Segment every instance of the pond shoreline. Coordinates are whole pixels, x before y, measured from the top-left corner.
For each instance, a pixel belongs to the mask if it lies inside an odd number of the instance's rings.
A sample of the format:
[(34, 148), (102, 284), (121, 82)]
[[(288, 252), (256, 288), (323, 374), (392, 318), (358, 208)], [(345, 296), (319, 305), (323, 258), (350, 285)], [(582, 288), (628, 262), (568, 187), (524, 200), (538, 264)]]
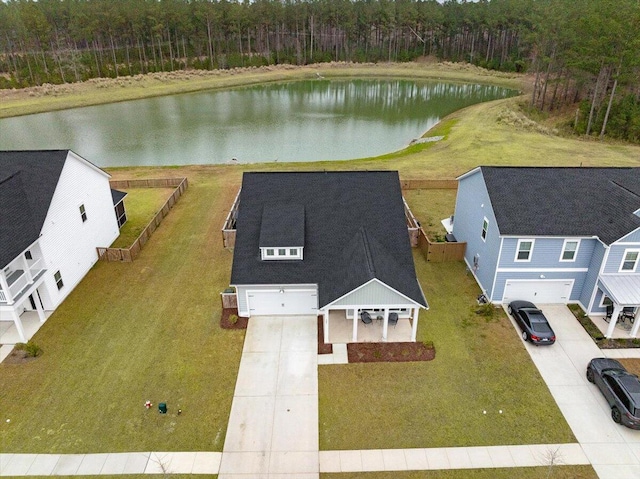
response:
[(49, 84), (17, 90), (0, 90), (0, 118), (5, 118), (58, 110), (200, 91), (226, 89), (263, 83), (292, 81), (318, 78), (319, 75), (326, 78), (376, 78), (421, 79), (484, 84), (521, 90), (526, 88), (530, 81), (525, 75), (486, 70), (469, 64), (444, 62), (361, 64), (333, 62), (303, 66), (283, 65), (227, 70), (189, 70), (110, 78), (99, 78), (77, 83), (54, 85)]

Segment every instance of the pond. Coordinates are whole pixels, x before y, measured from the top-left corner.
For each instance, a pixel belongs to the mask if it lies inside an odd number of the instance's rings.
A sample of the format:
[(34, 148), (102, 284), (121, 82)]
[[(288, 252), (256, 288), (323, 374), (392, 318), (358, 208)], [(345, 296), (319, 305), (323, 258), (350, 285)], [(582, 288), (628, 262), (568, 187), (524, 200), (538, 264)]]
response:
[(222, 91), (210, 91), (161, 97), (58, 111), (4, 119), (0, 119), (0, 149), (71, 149), (99, 166), (169, 165), (306, 161), (354, 159), (379, 155), (402, 149), (448, 114), (475, 103), (513, 96), (518, 91), (486, 85), (398, 80), (317, 80), (261, 85)]

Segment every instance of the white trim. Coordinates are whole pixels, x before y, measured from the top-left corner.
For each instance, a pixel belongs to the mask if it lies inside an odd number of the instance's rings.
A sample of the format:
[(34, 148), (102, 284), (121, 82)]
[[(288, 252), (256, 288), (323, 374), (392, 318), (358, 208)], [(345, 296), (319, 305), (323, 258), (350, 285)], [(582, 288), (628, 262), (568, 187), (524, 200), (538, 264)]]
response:
[(503, 273), (510, 272), (522, 272), (545, 273), (550, 273), (548, 274), (559, 272), (565, 273), (566, 272), (588, 272), (588, 268), (498, 268), (497, 272)]
[(566, 304), (569, 304), (571, 301), (570, 297), (573, 292), (573, 289), (575, 285), (575, 279), (567, 278), (554, 278), (538, 279), (532, 278), (534, 279), (505, 279), (505, 286), (503, 289), (503, 296), (501, 301), (504, 305), (504, 294), (507, 286), (507, 282), (561, 282), (559, 281), (566, 282), (570, 282), (571, 286), (567, 300)]
[[(534, 248), (535, 244), (535, 239), (531, 238), (522, 238), (518, 240), (515, 255), (514, 262), (518, 262), (522, 263), (527, 262), (531, 262)], [(528, 243), (530, 241), (531, 245), (527, 259), (517, 259), (520, 252), (520, 246), (522, 242)]]
[(91, 168), (111, 179), (111, 175), (105, 171), (88, 160), (82, 157), (78, 154), (71, 150), (67, 150), (68, 153), (67, 158), (70, 156), (84, 163)]
[(460, 180), (472, 175), (479, 171), (481, 171), (481, 167), (479, 166), (461, 175), (456, 178), (458, 181), (459, 182)]
[(599, 289), (598, 284), (598, 278), (602, 275), (605, 268), (606, 263), (607, 263), (610, 250), (610, 246), (604, 245), (605, 250), (601, 264), (599, 269), (598, 276), (595, 282), (594, 287), (589, 303), (588, 307), (585, 311), (589, 314), (593, 308), (595, 299), (597, 294), (597, 290)]
[[(564, 240), (562, 248), (560, 255), (559, 262), (576, 262), (578, 254), (579, 249), (581, 244), (581, 239), (570, 239), (568, 238)], [(572, 259), (563, 259), (565, 252), (567, 252), (566, 248), (568, 243), (577, 243), (574, 251), (573, 252), (574, 254)]]
[(599, 306), (601, 308), (606, 306), (604, 303), (604, 299), (607, 298), (611, 301), (612, 305), (613, 304), (613, 300), (608, 296), (607, 296), (606, 292), (601, 289), (603, 288), (597, 288), (603, 293), (602, 296)]
[[(482, 225), (481, 236), (482, 241), (486, 243), (487, 235), (488, 237), (489, 223), (490, 225), (489, 220), (486, 216), (484, 216)], [(485, 222), (486, 224), (486, 230), (485, 227)]]
[[(334, 303), (359, 290), (363, 288), (371, 283), (375, 281), (391, 290), (407, 300), (411, 304), (419, 307), (425, 309), (429, 309), (424, 306), (376, 278), (372, 278), (372, 279), (348, 292), (332, 301), (332, 302), (322, 306), (322, 310), (323, 309), (331, 307), (333, 309), (352, 309), (355, 307), (362, 309), (362, 304), (357, 305), (359, 306), (351, 305), (349, 307), (340, 305), (334, 307)], [(391, 305), (380, 305), (379, 308), (390, 307), (406, 307), (406, 305), (399, 306)], [(374, 308), (374, 305), (367, 304), (366, 306), (369, 308)]]
[(500, 265), (503, 248), (504, 237), (500, 236), (500, 247), (496, 265), (496, 269), (495, 269), (493, 281), (491, 287), (491, 294), (487, 296), (490, 300), (492, 299), (493, 291), (494, 291), (497, 280), (497, 276), (500, 269), (499, 266)]
[[(303, 246), (290, 246), (284, 247), (280, 246), (278, 247), (260, 247), (262, 260), (303, 260)], [(295, 255), (291, 255), (291, 250), (295, 249), (298, 253)], [(272, 255), (267, 255), (268, 250), (272, 250), (274, 254)], [(279, 254), (279, 250), (284, 250), (285, 254), (283, 255)]]
[[(626, 248), (624, 251), (618, 272), (621, 273), (632, 273), (636, 272), (638, 264), (640, 260), (640, 248)], [(627, 253), (637, 253), (635, 261), (632, 269), (623, 269), (624, 263), (631, 261), (626, 259)]]
[(503, 237), (512, 239), (519, 238), (523, 238), (546, 239), (561, 239), (565, 238), (578, 239), (592, 239), (601, 241), (599, 237), (595, 235), (587, 236), (569, 236), (571, 237), (560, 235), (538, 235), (534, 234), (525, 236), (521, 235), (504, 234)]

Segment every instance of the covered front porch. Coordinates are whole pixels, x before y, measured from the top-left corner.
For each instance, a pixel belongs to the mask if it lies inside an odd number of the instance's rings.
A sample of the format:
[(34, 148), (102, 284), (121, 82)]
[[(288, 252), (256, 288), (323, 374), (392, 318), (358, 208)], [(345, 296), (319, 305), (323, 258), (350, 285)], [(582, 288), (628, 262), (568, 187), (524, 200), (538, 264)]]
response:
[[(356, 338), (354, 341), (354, 324), (353, 317), (347, 317), (347, 310), (329, 310), (329, 318), (328, 339), (325, 331), (325, 342), (333, 344), (360, 342), (384, 342), (384, 316), (371, 314), (372, 319), (372, 323), (366, 325), (358, 319)], [(394, 326), (387, 326), (387, 342), (407, 342), (414, 341), (413, 336), (413, 327), (414, 321), (408, 317), (399, 317), (397, 324)]]
[(634, 274), (609, 274), (607, 275), (601, 275), (598, 280), (598, 286), (610, 302), (609, 309), (603, 320), (608, 321), (608, 325), (604, 334), (606, 338), (614, 338), (619, 329), (627, 332), (627, 334), (621, 337), (638, 337), (638, 331), (640, 327), (640, 275)]
[(19, 324), (12, 321), (0, 321), (0, 362), (8, 356), (16, 344), (22, 342), (26, 342), (34, 336), (36, 332), (40, 329), (46, 320), (52, 313), (52, 311), (43, 311), (44, 319), (43, 321), (37, 311), (24, 311), (19, 317)]

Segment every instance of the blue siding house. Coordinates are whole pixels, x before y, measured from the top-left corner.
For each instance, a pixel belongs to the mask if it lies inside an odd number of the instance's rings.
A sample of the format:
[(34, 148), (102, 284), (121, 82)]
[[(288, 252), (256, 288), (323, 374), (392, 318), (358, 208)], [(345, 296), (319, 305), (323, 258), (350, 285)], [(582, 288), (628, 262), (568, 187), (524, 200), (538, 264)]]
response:
[[(578, 303), (591, 315), (605, 315), (608, 305), (613, 305), (612, 319), (607, 336), (612, 336), (618, 314), (625, 308), (631, 308), (638, 318), (640, 309), (640, 168), (483, 167), (469, 171), (460, 177), (453, 224), (453, 233), (457, 240), (467, 242), (465, 261), (486, 296), (494, 303), (508, 303), (514, 300), (527, 300), (537, 303)], [(630, 335), (636, 337), (640, 321), (636, 321)]]

